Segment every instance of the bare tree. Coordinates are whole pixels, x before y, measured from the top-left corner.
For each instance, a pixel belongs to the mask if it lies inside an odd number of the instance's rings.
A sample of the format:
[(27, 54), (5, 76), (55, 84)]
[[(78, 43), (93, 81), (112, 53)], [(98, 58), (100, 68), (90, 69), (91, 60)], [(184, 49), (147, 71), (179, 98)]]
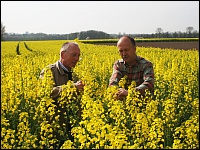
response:
[(158, 38), (162, 37), (161, 36), (161, 33), (163, 33), (163, 29), (161, 28), (157, 28), (156, 31), (157, 35), (158, 33)]
[(195, 29), (194, 28), (190, 26), (186, 28), (186, 32), (189, 33), (193, 33), (191, 32)]
[(3, 41), (3, 37), (5, 34), (5, 27), (1, 21), (1, 41)]
[(186, 28), (186, 32), (189, 36), (190, 38), (192, 33), (192, 32), (194, 29), (194, 28), (190, 26)]

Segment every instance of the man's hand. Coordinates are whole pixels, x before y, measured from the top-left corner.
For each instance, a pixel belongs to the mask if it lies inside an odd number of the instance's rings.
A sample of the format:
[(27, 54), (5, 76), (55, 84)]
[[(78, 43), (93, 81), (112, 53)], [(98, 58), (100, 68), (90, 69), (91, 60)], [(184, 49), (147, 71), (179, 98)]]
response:
[(128, 91), (122, 88), (120, 88), (116, 94), (115, 94), (117, 98), (117, 99), (122, 100), (124, 99), (122, 98), (124, 98), (128, 95)]
[(77, 82), (76, 81), (75, 85), (78, 91), (83, 91), (84, 90), (84, 86), (85, 86), (81, 80)]

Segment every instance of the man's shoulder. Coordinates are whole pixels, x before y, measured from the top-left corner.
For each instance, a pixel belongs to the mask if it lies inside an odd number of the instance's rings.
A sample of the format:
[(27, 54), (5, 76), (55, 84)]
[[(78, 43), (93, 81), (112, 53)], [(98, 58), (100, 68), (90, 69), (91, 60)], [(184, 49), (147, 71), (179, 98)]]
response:
[(55, 68), (56, 67), (56, 63), (52, 64), (51, 65), (50, 63), (49, 68)]
[(51, 70), (52, 66), (53, 68), (52, 64), (50, 64), (46, 66), (42, 69), (43, 72), (49, 70)]
[(45, 67), (47, 69), (51, 69), (56, 67), (57, 66), (57, 62), (50, 64)]
[(147, 64), (147, 63), (151, 64), (153, 63), (149, 60), (143, 57), (139, 56), (137, 58), (139, 63), (143, 64)]
[(56, 62), (52, 64), (50, 64), (48, 65), (43, 68), (40, 73), (40, 78), (41, 78), (45, 75), (43, 74), (47, 74), (51, 72), (51, 73), (54, 72), (54, 71), (56, 67), (57, 62)]
[(44, 67), (41, 72), (45, 72), (49, 70), (53, 70), (56, 66), (56, 63), (52, 63), (54, 64), (50, 64)]

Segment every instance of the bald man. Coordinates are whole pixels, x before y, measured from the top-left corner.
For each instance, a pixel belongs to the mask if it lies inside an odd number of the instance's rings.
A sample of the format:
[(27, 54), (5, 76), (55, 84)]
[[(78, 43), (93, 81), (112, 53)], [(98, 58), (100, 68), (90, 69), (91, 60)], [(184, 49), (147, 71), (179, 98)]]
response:
[(113, 72), (110, 79), (109, 84), (111, 86), (118, 85), (121, 78), (125, 76), (127, 76), (127, 83), (125, 88), (120, 88), (116, 94), (118, 99), (121, 100), (128, 95), (128, 87), (131, 83), (132, 81), (136, 81), (136, 85), (135, 89), (141, 93), (141, 95), (145, 95), (145, 89), (148, 89), (151, 93), (153, 96), (154, 88), (154, 73), (153, 64), (148, 60), (136, 54), (136, 43), (134, 39), (129, 36), (122, 36), (117, 43), (117, 45), (118, 51), (122, 59), (116, 60), (113, 66)]

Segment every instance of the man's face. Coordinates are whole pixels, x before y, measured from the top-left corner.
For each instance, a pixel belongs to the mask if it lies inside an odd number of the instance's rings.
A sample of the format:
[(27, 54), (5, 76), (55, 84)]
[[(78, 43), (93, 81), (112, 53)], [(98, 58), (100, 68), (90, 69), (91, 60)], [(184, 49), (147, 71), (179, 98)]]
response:
[(79, 60), (80, 54), (80, 50), (78, 46), (74, 45), (70, 45), (70, 47), (67, 51), (63, 52), (61, 58), (62, 56), (62, 62), (65, 67), (69, 70), (70, 70), (75, 67), (77, 63)]
[(118, 49), (119, 53), (124, 61), (129, 65), (135, 64), (134, 63), (136, 56), (136, 47), (134, 46), (133, 45), (129, 39), (127, 38), (123, 38), (119, 40), (117, 44)]

